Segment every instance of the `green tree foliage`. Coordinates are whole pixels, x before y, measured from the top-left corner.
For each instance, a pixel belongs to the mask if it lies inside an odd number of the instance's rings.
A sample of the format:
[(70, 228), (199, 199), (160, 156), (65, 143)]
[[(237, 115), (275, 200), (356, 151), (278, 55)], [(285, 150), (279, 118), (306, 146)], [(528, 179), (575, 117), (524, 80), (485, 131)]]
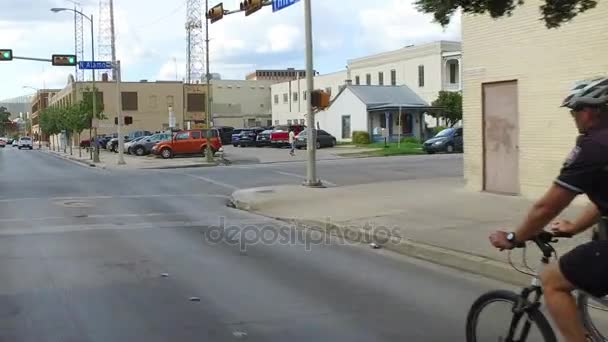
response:
[(434, 117), (444, 118), (449, 127), (452, 127), (461, 120), (463, 115), (462, 104), (462, 96), (460, 92), (440, 91), (438, 97), (432, 104), (434, 107), (438, 107), (440, 108), (429, 113)]
[[(433, 14), (435, 20), (443, 26), (449, 24), (451, 16), (460, 8), (464, 13), (479, 14), (483, 14), (487, 13), (493, 18), (498, 18), (506, 15), (510, 16), (516, 7), (524, 4), (524, 0), (417, 0), (415, 3), (419, 11), (426, 13)], [(596, 7), (598, 0), (545, 0), (544, 4), (540, 6), (540, 15), (547, 28), (556, 28), (571, 20), (579, 14)]]

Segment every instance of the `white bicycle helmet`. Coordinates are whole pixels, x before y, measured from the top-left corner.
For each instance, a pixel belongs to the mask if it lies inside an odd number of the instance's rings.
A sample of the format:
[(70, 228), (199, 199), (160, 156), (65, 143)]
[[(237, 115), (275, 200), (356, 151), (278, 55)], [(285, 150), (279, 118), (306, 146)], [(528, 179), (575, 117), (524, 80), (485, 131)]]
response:
[(561, 106), (575, 109), (588, 106), (591, 107), (597, 107), (606, 106), (608, 103), (608, 77), (602, 77), (578, 82), (568, 95), (564, 100)]

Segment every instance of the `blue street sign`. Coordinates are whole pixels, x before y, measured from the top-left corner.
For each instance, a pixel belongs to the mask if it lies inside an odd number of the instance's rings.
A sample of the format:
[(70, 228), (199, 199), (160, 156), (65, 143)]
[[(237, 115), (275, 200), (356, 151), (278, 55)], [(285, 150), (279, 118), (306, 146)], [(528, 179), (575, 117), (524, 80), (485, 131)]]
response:
[(300, 1), (301, 0), (273, 0), (272, 2), (273, 12), (276, 12), (292, 5)]
[(112, 69), (112, 64), (111, 62), (103, 61), (94, 61), (96, 62), (88, 61), (79, 61), (79, 69), (84, 69), (88, 70), (93, 69)]

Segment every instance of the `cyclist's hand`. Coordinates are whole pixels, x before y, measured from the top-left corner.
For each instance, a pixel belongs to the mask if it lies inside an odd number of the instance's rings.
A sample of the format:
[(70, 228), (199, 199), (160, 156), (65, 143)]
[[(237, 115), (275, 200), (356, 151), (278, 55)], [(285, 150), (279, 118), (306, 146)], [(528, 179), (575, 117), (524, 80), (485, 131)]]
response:
[(492, 245), (497, 248), (501, 250), (509, 249), (513, 249), (514, 247), (511, 242), (508, 241), (507, 237), (508, 233), (504, 231), (496, 231), (490, 235), (489, 239)]
[(555, 234), (555, 233), (559, 233), (573, 235), (574, 233), (574, 224), (570, 221), (564, 219), (560, 219), (553, 222), (552, 223), (550, 227), (551, 232)]

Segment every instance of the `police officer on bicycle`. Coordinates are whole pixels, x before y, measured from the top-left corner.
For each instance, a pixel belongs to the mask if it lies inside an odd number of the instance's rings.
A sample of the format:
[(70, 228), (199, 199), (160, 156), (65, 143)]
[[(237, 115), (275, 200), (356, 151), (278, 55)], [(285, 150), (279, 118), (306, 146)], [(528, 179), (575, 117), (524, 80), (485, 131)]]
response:
[[(498, 249), (513, 249), (517, 244), (531, 239), (553, 220), (580, 194), (586, 194), (591, 203), (575, 221), (559, 220), (553, 223), (552, 230), (574, 235), (582, 232), (599, 222), (600, 231), (608, 225), (603, 217), (608, 217), (608, 77), (587, 81), (580, 82), (564, 100), (562, 106), (569, 108), (580, 134), (574, 148), (568, 156), (557, 179), (541, 199), (534, 204), (524, 221), (515, 232), (497, 231), (490, 236), (490, 242)], [(596, 297), (608, 296), (608, 240), (596, 239), (578, 247), (561, 257), (559, 262), (546, 267), (541, 276), (547, 306), (556, 324), (567, 342), (586, 342), (586, 333), (580, 318), (577, 314), (576, 302), (571, 292), (575, 289), (580, 289)]]

